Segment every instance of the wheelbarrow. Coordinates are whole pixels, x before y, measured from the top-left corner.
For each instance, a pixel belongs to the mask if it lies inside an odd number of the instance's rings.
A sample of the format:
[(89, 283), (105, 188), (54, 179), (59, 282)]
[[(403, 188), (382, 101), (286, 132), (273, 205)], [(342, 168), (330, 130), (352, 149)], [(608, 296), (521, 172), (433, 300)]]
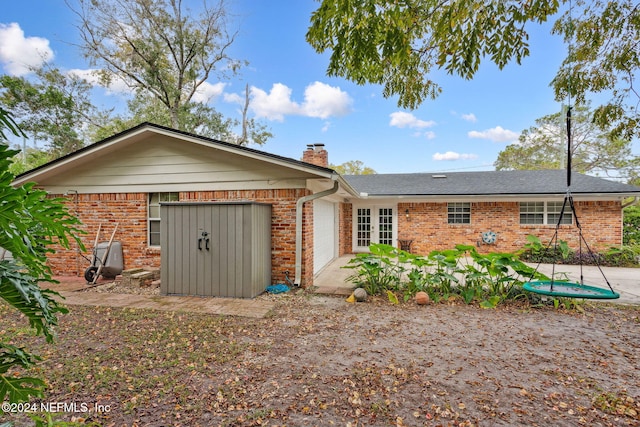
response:
[(118, 226), (117, 222), (115, 227), (108, 242), (103, 242), (97, 243), (100, 237), (101, 225), (99, 226), (92, 252), (91, 265), (85, 270), (84, 277), (88, 284), (95, 284), (99, 276), (110, 279), (114, 278), (123, 271), (123, 263), (122, 246), (119, 241), (114, 241), (114, 237)]

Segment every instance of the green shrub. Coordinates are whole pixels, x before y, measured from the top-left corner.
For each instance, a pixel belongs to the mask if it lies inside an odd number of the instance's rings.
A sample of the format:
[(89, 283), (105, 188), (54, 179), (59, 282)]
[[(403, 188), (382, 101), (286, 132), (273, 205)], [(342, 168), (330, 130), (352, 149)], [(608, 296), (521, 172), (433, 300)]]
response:
[(590, 253), (587, 248), (583, 246), (580, 250), (574, 251), (570, 249), (566, 241), (560, 239), (556, 246), (552, 242), (546, 245), (542, 243), (538, 237), (533, 235), (528, 235), (527, 238), (528, 243), (524, 245), (523, 249), (520, 253), (520, 258), (525, 261), (533, 263), (584, 265), (593, 265), (619, 267), (638, 267), (640, 256), (640, 244), (627, 245), (620, 247), (612, 247), (605, 252), (600, 253), (596, 252)]
[(536, 235), (528, 235), (527, 238), (528, 243), (524, 245), (523, 250), (520, 256), (522, 260), (529, 262), (542, 263), (559, 263), (567, 261), (573, 256), (573, 252), (566, 241), (559, 239), (555, 245), (552, 241), (544, 245)]
[(623, 209), (623, 245), (640, 245), (640, 206), (629, 206)]
[(639, 267), (640, 251), (640, 243), (633, 245), (627, 245), (620, 247), (611, 247), (608, 251), (604, 253), (604, 265), (610, 266), (627, 267)]

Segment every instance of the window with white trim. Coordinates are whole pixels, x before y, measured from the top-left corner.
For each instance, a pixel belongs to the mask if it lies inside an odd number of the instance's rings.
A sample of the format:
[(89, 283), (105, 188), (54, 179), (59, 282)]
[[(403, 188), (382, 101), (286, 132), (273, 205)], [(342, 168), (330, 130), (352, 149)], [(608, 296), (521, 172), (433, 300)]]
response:
[(471, 204), (468, 202), (452, 202), (447, 204), (448, 224), (470, 224)]
[[(547, 202), (537, 201), (535, 202), (520, 202), (520, 224), (524, 225), (531, 224), (536, 225), (541, 225), (545, 224), (550, 225), (556, 225), (558, 222), (562, 208), (563, 202), (551, 201)], [(572, 224), (573, 216), (569, 205), (567, 203), (560, 224)]]
[(148, 245), (160, 247), (160, 202), (170, 202), (179, 201), (179, 192), (164, 192), (162, 193), (149, 193), (148, 204)]
[(562, 214), (562, 218), (560, 221), (560, 215), (562, 210), (563, 202), (547, 202), (547, 224), (558, 224), (559, 219), (561, 224), (572, 224), (572, 214), (570, 205), (567, 203), (564, 210)]

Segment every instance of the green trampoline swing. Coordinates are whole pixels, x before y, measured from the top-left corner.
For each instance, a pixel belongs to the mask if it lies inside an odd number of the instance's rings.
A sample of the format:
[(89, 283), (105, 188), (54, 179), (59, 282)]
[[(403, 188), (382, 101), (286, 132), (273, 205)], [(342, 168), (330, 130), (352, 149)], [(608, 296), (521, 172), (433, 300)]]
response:
[[(523, 284), (523, 289), (530, 292), (547, 296), (589, 299), (616, 299), (620, 297), (619, 293), (615, 292), (605, 275), (593, 252), (586, 241), (583, 235), (582, 230), (575, 208), (573, 198), (570, 191), (571, 181), (571, 156), (572, 152), (571, 137), (571, 107), (568, 107), (566, 120), (567, 126), (567, 138), (568, 142), (567, 157), (567, 191), (564, 198), (563, 204), (553, 236), (544, 250), (545, 255), (553, 242), (555, 251), (558, 245), (558, 232), (567, 206), (571, 209), (576, 226), (579, 232), (579, 237), (580, 253), (582, 253), (584, 243), (590, 257), (595, 260), (597, 266), (609, 289), (586, 285), (584, 283), (582, 257), (580, 257), (580, 282), (574, 282), (554, 279), (556, 265), (554, 260), (552, 269), (551, 280), (531, 280)], [(536, 274), (541, 262), (539, 262), (531, 277), (532, 279)]]

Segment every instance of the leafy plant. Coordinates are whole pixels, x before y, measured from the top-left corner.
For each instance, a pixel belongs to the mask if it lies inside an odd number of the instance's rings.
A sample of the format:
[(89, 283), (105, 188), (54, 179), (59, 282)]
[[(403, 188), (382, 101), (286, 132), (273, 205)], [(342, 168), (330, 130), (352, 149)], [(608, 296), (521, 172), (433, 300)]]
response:
[(426, 283), (425, 276), (422, 270), (414, 267), (407, 275), (408, 281), (405, 286), (403, 290), (404, 294), (404, 301), (407, 301), (418, 292), (425, 290)]
[(629, 206), (623, 209), (623, 245), (640, 245), (640, 206)]
[(565, 262), (570, 259), (573, 253), (567, 242), (559, 238), (553, 245), (551, 241), (546, 245), (542, 243), (538, 237), (534, 235), (528, 235), (527, 238), (528, 243), (524, 245), (524, 250), (521, 255), (522, 259), (532, 262), (551, 263)]
[(636, 267), (640, 265), (640, 244), (629, 244), (619, 247), (611, 247), (607, 251), (600, 253), (581, 249), (574, 252), (564, 240), (558, 240), (556, 245), (544, 245), (537, 236), (532, 235), (528, 235), (527, 238), (528, 243), (524, 245), (523, 250), (520, 256), (524, 260), (531, 262), (544, 263), (557, 263), (577, 265), (593, 265), (623, 267)]
[(452, 249), (433, 251), (426, 257), (411, 254), (388, 245), (370, 245), (371, 253), (355, 255), (347, 267), (357, 271), (347, 279), (368, 290), (371, 295), (385, 294), (391, 303), (397, 303), (396, 293), (401, 292), (405, 302), (420, 291), (426, 292), (432, 301), (437, 302), (443, 300), (460, 299), (468, 305), (478, 300), (483, 307), (494, 307), (504, 300), (520, 298), (524, 295), (521, 285), (530, 278), (549, 279), (522, 262), (515, 253), (496, 253), (480, 254), (472, 245), (457, 245)]
[(348, 277), (347, 280), (366, 290), (369, 295), (376, 295), (388, 290), (399, 290), (402, 276), (406, 271), (406, 263), (415, 256), (411, 254), (389, 245), (383, 244), (372, 244), (370, 247), (370, 253), (364, 253), (358, 254), (343, 268), (351, 268), (357, 271)]
[[(53, 297), (59, 294), (38, 286), (39, 281), (54, 282), (50, 269), (46, 263), (46, 254), (52, 252), (51, 245), (56, 243), (69, 248), (69, 237), (76, 240), (82, 249), (82, 243), (74, 236), (81, 231), (76, 228), (80, 221), (70, 215), (59, 199), (51, 199), (45, 191), (35, 189), (33, 182), (16, 188), (11, 185), (15, 177), (9, 170), (12, 158), (17, 152), (0, 143), (0, 248), (11, 253), (13, 259), (0, 259), (0, 298), (25, 316), (36, 333), (45, 337), (47, 342), (52, 342), (58, 314), (68, 312)], [(41, 379), (19, 375), (18, 371), (29, 369), (39, 358), (24, 349), (4, 342), (0, 342), (0, 403), (7, 398), (12, 403), (28, 401), (31, 396), (41, 397), (44, 383)], [(18, 136), (22, 135), (16, 124), (6, 111), (0, 108), (0, 139), (6, 139), (4, 133), (5, 129)]]
[(459, 273), (458, 266), (458, 262), (459, 252), (454, 249), (453, 250), (435, 251), (431, 252), (428, 257), (435, 264), (435, 270), (427, 275), (427, 282), (429, 286), (436, 287), (442, 295), (449, 295), (452, 291), (454, 284), (458, 285), (459, 281), (455, 274)]
[(640, 243), (633, 245), (627, 245), (620, 247), (612, 247), (604, 253), (604, 260), (603, 264), (611, 266), (618, 266), (622, 267), (633, 266), (637, 266), (640, 262)]

